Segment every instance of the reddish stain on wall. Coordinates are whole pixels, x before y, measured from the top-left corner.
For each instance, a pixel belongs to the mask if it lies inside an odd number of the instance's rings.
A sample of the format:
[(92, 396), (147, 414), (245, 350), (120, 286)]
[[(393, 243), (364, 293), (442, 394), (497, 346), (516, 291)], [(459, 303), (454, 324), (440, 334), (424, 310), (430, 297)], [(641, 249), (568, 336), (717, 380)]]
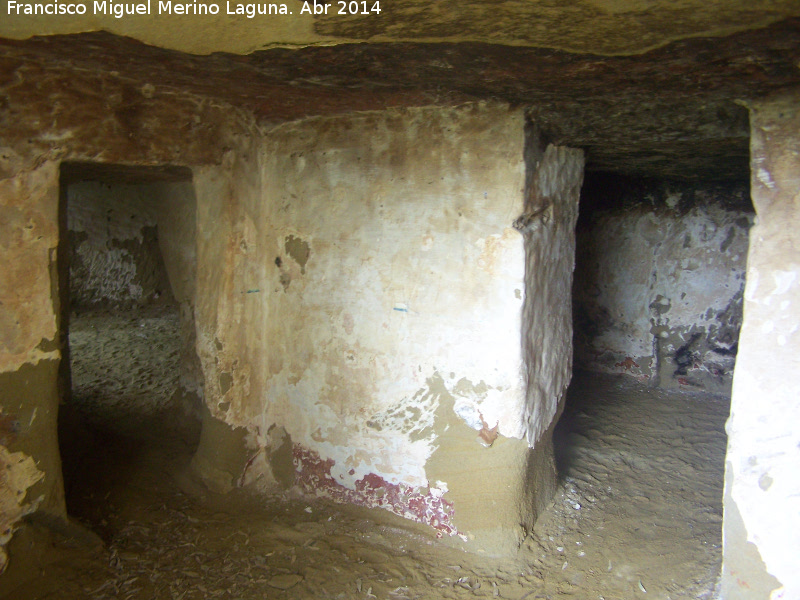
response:
[(639, 365), (634, 361), (632, 357), (627, 357), (620, 362), (614, 364), (616, 367), (620, 367), (629, 372), (632, 368), (639, 368)]
[(362, 506), (383, 508), (408, 519), (429, 525), (436, 530), (438, 536), (459, 534), (453, 522), (454, 510), (453, 504), (429, 492), (423, 493), (418, 489), (403, 485), (390, 483), (378, 475), (371, 473), (356, 482), (354, 491), (336, 481), (330, 471), (336, 462), (331, 459), (324, 459), (316, 452), (295, 444), (293, 450), (293, 461), (297, 475), (296, 484), (306, 493), (320, 495), (342, 503), (349, 503)]

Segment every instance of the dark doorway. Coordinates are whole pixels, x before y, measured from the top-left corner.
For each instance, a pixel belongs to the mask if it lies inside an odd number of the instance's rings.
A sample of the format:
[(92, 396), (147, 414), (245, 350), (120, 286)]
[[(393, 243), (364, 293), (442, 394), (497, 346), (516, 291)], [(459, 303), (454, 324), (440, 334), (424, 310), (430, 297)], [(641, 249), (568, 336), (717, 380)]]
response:
[(199, 427), (195, 417), (199, 385), (192, 378), (195, 367), (193, 318), (193, 282), (195, 199), (190, 170), (183, 168), (148, 168), (71, 162), (61, 167), (61, 246), (59, 250), (59, 278), (61, 282), (62, 335), (66, 345), (61, 377), (63, 399), (59, 415), (59, 437), (68, 512), (105, 537), (111, 534), (109, 510), (113, 510), (113, 499), (145, 464), (152, 469), (154, 455), (188, 452), (195, 446)]
[[(747, 180), (719, 182), (651, 180), (610, 173), (586, 173), (576, 234), (576, 264), (573, 289), (574, 373), (553, 439), (562, 483), (553, 510), (537, 524), (549, 553), (545, 553), (551, 573), (564, 572), (562, 585), (580, 583), (584, 592), (593, 584), (606, 598), (648, 596), (711, 598), (720, 572), (723, 480), (730, 389), (742, 316), (742, 302), (749, 230), (753, 215)], [(581, 581), (568, 573), (575, 563), (594, 575)]]

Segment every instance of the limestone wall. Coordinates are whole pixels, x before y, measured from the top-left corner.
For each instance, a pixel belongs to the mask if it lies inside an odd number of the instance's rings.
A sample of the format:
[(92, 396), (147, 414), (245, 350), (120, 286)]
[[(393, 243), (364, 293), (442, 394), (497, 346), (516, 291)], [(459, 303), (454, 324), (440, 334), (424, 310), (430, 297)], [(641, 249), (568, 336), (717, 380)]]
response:
[(196, 232), (197, 226), (197, 201), (194, 182), (182, 181), (167, 182), (147, 186), (156, 207), (155, 212), (159, 235), (158, 240), (161, 256), (164, 263), (170, 294), (178, 304), (180, 313), (181, 356), (180, 361), (180, 385), (184, 410), (194, 413), (198, 410), (203, 396), (204, 380), (196, 349), (195, 309), (197, 268)]
[[(25, 513), (38, 509), (63, 519), (65, 512), (57, 432), (59, 396), (59, 364), (62, 358), (60, 281), (58, 274), (60, 165), (66, 161), (91, 161), (153, 166), (166, 164), (220, 168), (224, 147), (229, 153), (240, 146), (239, 140), (257, 131), (250, 118), (233, 108), (218, 104), (211, 106), (187, 94), (139, 87), (113, 73), (80, 71), (14, 56), (4, 58), (4, 69), (15, 75), (0, 84), (6, 112), (15, 116), (4, 122), (0, 156), (0, 260), (4, 266), (0, 284), (0, 502), (0, 573), (5, 565), (4, 546)], [(58, 119), (47, 117), (58, 104)], [(54, 90), (57, 100), (41, 90)]]
[(637, 186), (626, 179), (622, 190), (603, 179), (595, 179), (584, 199), (586, 205), (578, 227), (578, 249), (575, 285), (576, 361), (577, 367), (594, 371), (624, 373), (657, 385), (729, 393), (737, 350), (741, 321), (748, 233), (752, 220), (747, 189), (728, 186), (697, 186), (651, 182)]
[[(192, 182), (181, 180), (191, 175), (188, 169), (172, 176), (175, 180), (166, 180), (164, 174), (152, 169), (129, 169), (123, 166), (93, 166), (69, 165), (67, 183), (62, 180), (62, 193), (66, 191), (66, 203), (69, 244), (69, 297), (72, 310), (83, 310), (98, 305), (122, 308), (132, 303), (177, 302), (180, 311), (181, 347), (181, 390), (198, 398), (202, 396), (202, 376), (196, 354), (194, 312), (196, 269), (196, 199)], [(194, 403), (191, 398), (185, 397), (186, 402)]]
[(0, 261), (5, 266), (0, 286), (0, 574), (8, 561), (4, 549), (20, 519), (34, 510), (43, 510), (62, 516), (65, 510), (56, 432), (58, 396), (57, 391), (57, 374), (59, 357), (58, 330), (58, 304), (52, 295), (52, 281), (56, 277), (55, 252), (58, 239), (58, 168), (50, 163), (6, 179), (0, 179)]
[[(206, 400), (212, 415), (240, 429), (230, 443), (240, 450), (222, 453), (203, 443), (194, 464), (219, 488), (249, 484), (264, 488), (292, 480), (307, 492), (389, 510), (430, 525), (446, 536), (476, 537), (492, 550), (516, 543), (520, 524), (531, 520), (531, 506), (522, 501), (531, 444), (548, 429), (566, 381), (555, 377), (569, 371), (569, 319), (547, 317), (554, 303), (547, 283), (525, 289), (526, 241), (513, 222), (525, 209), (525, 125), (522, 113), (503, 106), (477, 105), (453, 109), (431, 108), (302, 121), (283, 125), (268, 133), (259, 155), (229, 163), (229, 175), (200, 186), (215, 192), (199, 200), (198, 347), (206, 376)], [(572, 264), (572, 228), (582, 167), (581, 154), (551, 148), (543, 160), (557, 175), (541, 176), (556, 207), (550, 227), (560, 231), (555, 237), (532, 234), (530, 243), (542, 246), (530, 256), (544, 256), (557, 243), (566, 244), (546, 272), (558, 278), (557, 290), (569, 289)], [(522, 337), (524, 303), (544, 319), (529, 325), (541, 334), (554, 322), (567, 322), (556, 337), (565, 347), (530, 372), (538, 391), (528, 400)], [(223, 256), (212, 269), (202, 257)], [(540, 345), (528, 357), (543, 353)]]
[(583, 151), (552, 146), (542, 149), (534, 133), (530, 133), (526, 150), (526, 158), (528, 166), (525, 211), (515, 224), (524, 235), (526, 251), (525, 294), (522, 329), (526, 371), (526, 401), (524, 414), (525, 430), (528, 442), (533, 447), (554, 420), (562, 405), (561, 400), (572, 375), (572, 276), (575, 264), (575, 229), (578, 213), (578, 204), (583, 177)]
[[(15, 479), (0, 486), (17, 504), (10, 528), (26, 510), (47, 508), (64, 516), (56, 431), (60, 350), (58, 251), (59, 165), (66, 161), (190, 166), (196, 195), (196, 214), (188, 196), (162, 190), (154, 216), (174, 297), (193, 310), (199, 366), (194, 381), (205, 392), (204, 430), (193, 468), (215, 490), (247, 485), (264, 492), (296, 485), (306, 492), (390, 510), (434, 528), (448, 540), (476, 540), (472, 547), (498, 551), (513, 548), (556, 483), (549, 436), (569, 369), (568, 289), (572, 266), (571, 234), (582, 167), (581, 153), (541, 147), (520, 110), (491, 104), (396, 110), (287, 123), (264, 132), (234, 109), (119, 79), (114, 73), (74, 72), (21, 58), (8, 61), (18, 76), (14, 88), (0, 88), (16, 118), (6, 126), (0, 166), (3, 259), (10, 269), (0, 289), (2, 407), (4, 460), (15, 461)], [(40, 89), (59, 89), (60, 117), (45, 129), (40, 125), (51, 104)], [(544, 197), (550, 202), (545, 220), (530, 199)], [(543, 356), (550, 326), (557, 353)], [(540, 267), (554, 278), (527, 278)], [(539, 152), (526, 157), (526, 144)]]
[(798, 320), (800, 305), (800, 97), (797, 93), (756, 103), (751, 108), (751, 156), (752, 196), (757, 216), (751, 232), (745, 293), (744, 318), (733, 386), (725, 478), (722, 595), (726, 600), (800, 597), (800, 573), (797, 568), (796, 550), (800, 541), (800, 424), (800, 326)]
[(110, 184), (94, 181), (80, 181), (67, 186), (67, 222), (70, 240), (70, 298), (72, 306), (87, 306), (99, 304), (111, 304), (142, 303), (163, 298), (165, 294), (172, 296), (158, 243), (156, 204), (147, 186), (132, 184)]

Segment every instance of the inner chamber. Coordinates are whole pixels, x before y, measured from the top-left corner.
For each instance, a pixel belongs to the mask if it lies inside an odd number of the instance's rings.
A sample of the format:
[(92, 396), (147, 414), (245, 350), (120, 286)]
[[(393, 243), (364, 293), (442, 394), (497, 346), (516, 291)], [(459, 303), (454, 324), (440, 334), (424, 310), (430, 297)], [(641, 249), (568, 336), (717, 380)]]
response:
[(196, 445), (199, 433), (198, 408), (200, 387), (196, 376), (192, 311), (192, 269), (186, 266), (193, 258), (194, 193), (188, 168), (146, 168), (99, 164), (70, 163), (61, 166), (62, 245), (62, 320), (68, 341), (68, 369), (62, 369), (63, 402), (59, 412), (59, 436), (68, 512), (108, 538), (107, 500), (122, 490), (135, 488), (133, 472), (161, 457), (190, 453)]

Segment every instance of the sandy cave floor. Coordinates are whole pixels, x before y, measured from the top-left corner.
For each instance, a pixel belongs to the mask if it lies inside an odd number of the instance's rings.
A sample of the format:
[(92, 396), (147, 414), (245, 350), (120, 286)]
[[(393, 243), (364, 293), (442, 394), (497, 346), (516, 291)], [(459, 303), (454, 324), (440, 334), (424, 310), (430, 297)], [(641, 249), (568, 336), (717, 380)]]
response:
[(553, 505), (513, 559), (495, 559), (445, 547), (384, 511), (368, 511), (290, 495), (268, 500), (254, 498), (241, 489), (221, 499), (202, 490), (186, 474), (197, 434), (196, 427), (181, 426), (169, 399), (177, 386), (178, 312), (162, 306), (115, 315), (105, 311), (74, 316), (71, 325), (74, 405), (89, 416), (71, 440), (73, 457), (65, 460), (69, 511), (103, 540), (102, 546), (34, 522), (19, 532), (10, 546), (11, 558), (28, 552), (36, 566), (23, 572), (11, 569), (0, 581), (0, 598), (27, 599), (256, 599), (269, 598), (416, 599), (461, 598), (546, 599), (711, 598), (720, 564), (721, 506), (727, 400), (714, 396), (651, 390), (626, 378), (579, 374), (574, 379), (556, 437), (562, 481)]

